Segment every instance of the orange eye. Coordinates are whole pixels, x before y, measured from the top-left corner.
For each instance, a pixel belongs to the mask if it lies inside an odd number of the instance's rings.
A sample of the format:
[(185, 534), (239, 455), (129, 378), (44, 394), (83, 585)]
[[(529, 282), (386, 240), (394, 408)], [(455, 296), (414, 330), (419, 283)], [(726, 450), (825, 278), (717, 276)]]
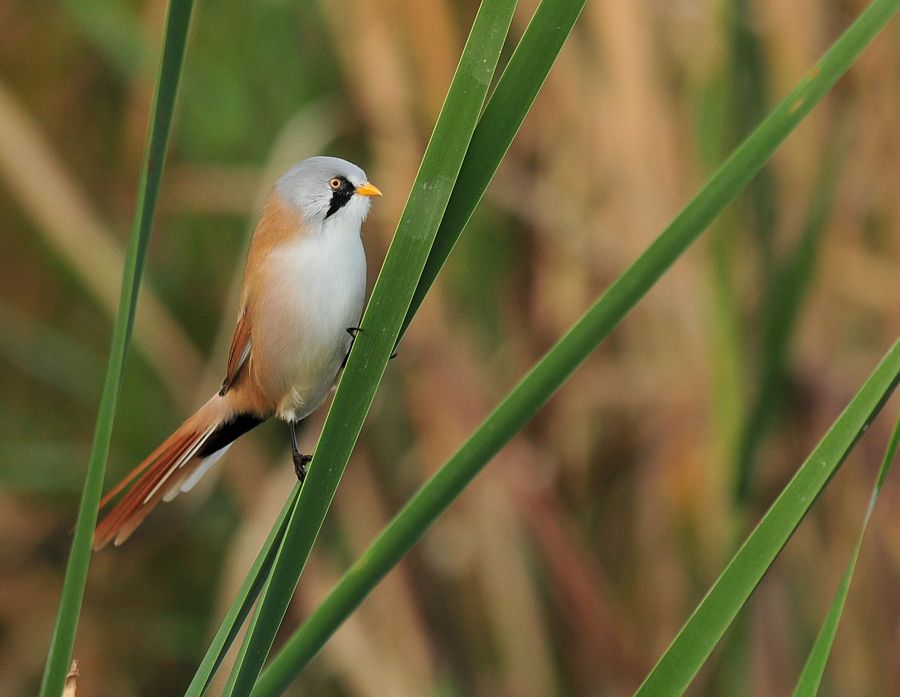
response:
[(329, 181), (329, 185), (333, 190), (337, 190), (341, 188), (342, 183), (340, 179), (338, 178), (333, 178)]

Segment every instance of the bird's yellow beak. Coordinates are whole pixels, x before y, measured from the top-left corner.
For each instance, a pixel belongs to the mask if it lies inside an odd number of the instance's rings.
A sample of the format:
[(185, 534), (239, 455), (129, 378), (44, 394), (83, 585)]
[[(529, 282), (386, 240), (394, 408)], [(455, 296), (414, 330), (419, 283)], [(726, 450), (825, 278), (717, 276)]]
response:
[(355, 188), (355, 193), (364, 196), (370, 197), (373, 196), (382, 196), (382, 192), (374, 185), (369, 182), (367, 182)]

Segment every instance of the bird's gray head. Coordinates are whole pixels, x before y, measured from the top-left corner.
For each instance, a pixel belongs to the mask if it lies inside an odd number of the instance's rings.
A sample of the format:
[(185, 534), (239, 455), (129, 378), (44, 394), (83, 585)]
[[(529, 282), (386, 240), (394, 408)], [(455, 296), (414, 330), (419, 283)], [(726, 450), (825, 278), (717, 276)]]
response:
[(364, 171), (354, 164), (339, 158), (320, 156), (301, 161), (278, 180), (275, 186), (283, 198), (297, 208), (308, 222), (320, 225), (330, 221), (360, 225), (369, 211), (371, 196), (382, 195), (378, 188), (369, 183)]

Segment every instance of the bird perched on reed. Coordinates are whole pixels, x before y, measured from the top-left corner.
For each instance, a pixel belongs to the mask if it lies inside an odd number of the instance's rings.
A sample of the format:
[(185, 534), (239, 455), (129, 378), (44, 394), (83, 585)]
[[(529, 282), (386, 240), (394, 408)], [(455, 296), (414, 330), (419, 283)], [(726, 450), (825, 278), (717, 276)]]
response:
[(357, 165), (334, 157), (312, 157), (294, 166), (275, 183), (254, 232), (246, 259), (237, 324), (231, 344), (222, 388), (102, 499), (101, 509), (127, 488), (118, 503), (100, 520), (94, 535), (94, 549), (125, 542), (158, 502), (190, 490), (238, 437), (274, 415), (289, 425), (295, 468), (302, 482), (309, 456), (299, 453), (294, 426), (321, 405), (331, 388), (351, 346), (363, 308), (367, 267), (359, 230), (370, 208), (370, 197), (382, 195)]

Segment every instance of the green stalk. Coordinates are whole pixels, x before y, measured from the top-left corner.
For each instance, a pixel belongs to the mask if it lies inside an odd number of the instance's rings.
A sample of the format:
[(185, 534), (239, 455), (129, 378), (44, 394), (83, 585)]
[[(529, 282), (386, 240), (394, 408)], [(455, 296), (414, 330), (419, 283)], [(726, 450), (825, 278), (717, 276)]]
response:
[[(688, 624), (648, 677), (637, 695), (680, 695), (708, 654), (831, 476), (895, 388), (900, 376), (900, 343), (896, 343), (810, 456), (695, 612)], [(294, 633), (260, 678), (250, 697), (275, 697), (283, 692), (378, 583), (403, 557), (480, 470), (476, 454), (467, 453), (468, 442), (407, 504), (342, 578), (338, 584), (298, 631)], [(879, 477), (879, 488), (885, 476), (883, 472)], [(483, 433), (484, 425), (475, 435)]]
[(714, 647), (832, 476), (895, 388), (900, 377), (900, 342), (896, 342), (851, 402), (800, 468), (744, 543), (691, 616), (674, 641), (660, 659), (638, 691), (636, 697), (681, 695), (699, 670)]
[(254, 623), (245, 640), (248, 647), (235, 666), (234, 695), (248, 695), (256, 681), (328, 509), (388, 361), (460, 169), (500, 55), (515, 6), (515, 0), (485, 0), (479, 10), (405, 208), (361, 324), (362, 330), (355, 342), (336, 393), (297, 504), (289, 522), (267, 586), (260, 599)]
[(864, 535), (876, 503), (900, 444), (900, 418), (896, 423), (871, 494), (857, 541), (846, 569), (834, 598), (793, 693), (793, 697), (814, 697), (818, 692), (847, 596), (861, 548)]
[(587, 0), (543, 0), (539, 6), (509, 61), (475, 129), (458, 178), (415, 291), (400, 333), (402, 337), (473, 213), (535, 99), (573, 26)]
[[(564, 42), (585, 4), (585, 0), (542, 0), (513, 54), (475, 129), (458, 177), (401, 330), (402, 336), (482, 196), (533, 102)], [(232, 623), (244, 620), (237, 608), (256, 599), (239, 593), (225, 617), (217, 635), (233, 637), (236, 631)], [(261, 588), (256, 574), (268, 573), (268, 567), (255, 567), (243, 584), (249, 588)], [(198, 697), (201, 693), (190, 689), (184, 697)], [(230, 641), (216, 650), (227, 651)], [(195, 676), (192, 688), (198, 683)]]
[(185, 693), (185, 697), (201, 697), (207, 689), (245, 619), (265, 584), (274, 562), (275, 552), (280, 545), (286, 528), (286, 522), (298, 499), (299, 489), (296, 485), (293, 491), (240, 587), (234, 601), (229, 608), (190, 684)]
[[(221, 697), (233, 697), (237, 684), (238, 679), (241, 677), (241, 672), (236, 668), (244, 664), (248, 652), (253, 643), (246, 640), (241, 645), (235, 660), (235, 668), (230, 674), (227, 682), (222, 692)], [(257, 627), (262, 615), (257, 611), (251, 619), (247, 631), (248, 637), (257, 631)], [(261, 594), (263, 599), (269, 590), (272, 580), (272, 575), (267, 575), (263, 582), (263, 589)]]
[(126, 356), (131, 337), (140, 283), (162, 177), (175, 97), (181, 73), (193, 0), (173, 0), (168, 7), (162, 54), (151, 114), (131, 237), (124, 266), (120, 301), (113, 329), (110, 353), (95, 429), (90, 457), (70, 554), (65, 574), (59, 607), (40, 689), (40, 697), (59, 697), (62, 693), (66, 675), (70, 666), (91, 553), (93, 531), (96, 524), (113, 424)]
[(896, 11), (897, 0), (876, 0), (829, 50), (817, 65), (730, 157), (704, 187), (631, 267), (622, 274), (593, 306), (512, 391), (461, 448), (409, 502), (358, 561), (354, 563), (331, 594), (292, 637), (259, 680), (252, 697), (273, 697), (280, 694), (390, 569), (395, 566), (497, 452), (535, 415), (540, 408), (711, 222), (731, 202), (789, 134), (838, 79)]
[(736, 479), (735, 500), (745, 500), (750, 490), (754, 460), (772, 420), (781, 406), (786, 379), (785, 368), (790, 347), (799, 322), (802, 305), (813, 279), (819, 248), (831, 211), (835, 191), (839, 182), (838, 172), (842, 163), (848, 140), (844, 129), (837, 129), (837, 133), (829, 142), (823, 157), (818, 185), (804, 226), (797, 244), (784, 261), (777, 265), (768, 284), (761, 314), (761, 332), (759, 365), (756, 380), (757, 392), (741, 425), (736, 450)]

